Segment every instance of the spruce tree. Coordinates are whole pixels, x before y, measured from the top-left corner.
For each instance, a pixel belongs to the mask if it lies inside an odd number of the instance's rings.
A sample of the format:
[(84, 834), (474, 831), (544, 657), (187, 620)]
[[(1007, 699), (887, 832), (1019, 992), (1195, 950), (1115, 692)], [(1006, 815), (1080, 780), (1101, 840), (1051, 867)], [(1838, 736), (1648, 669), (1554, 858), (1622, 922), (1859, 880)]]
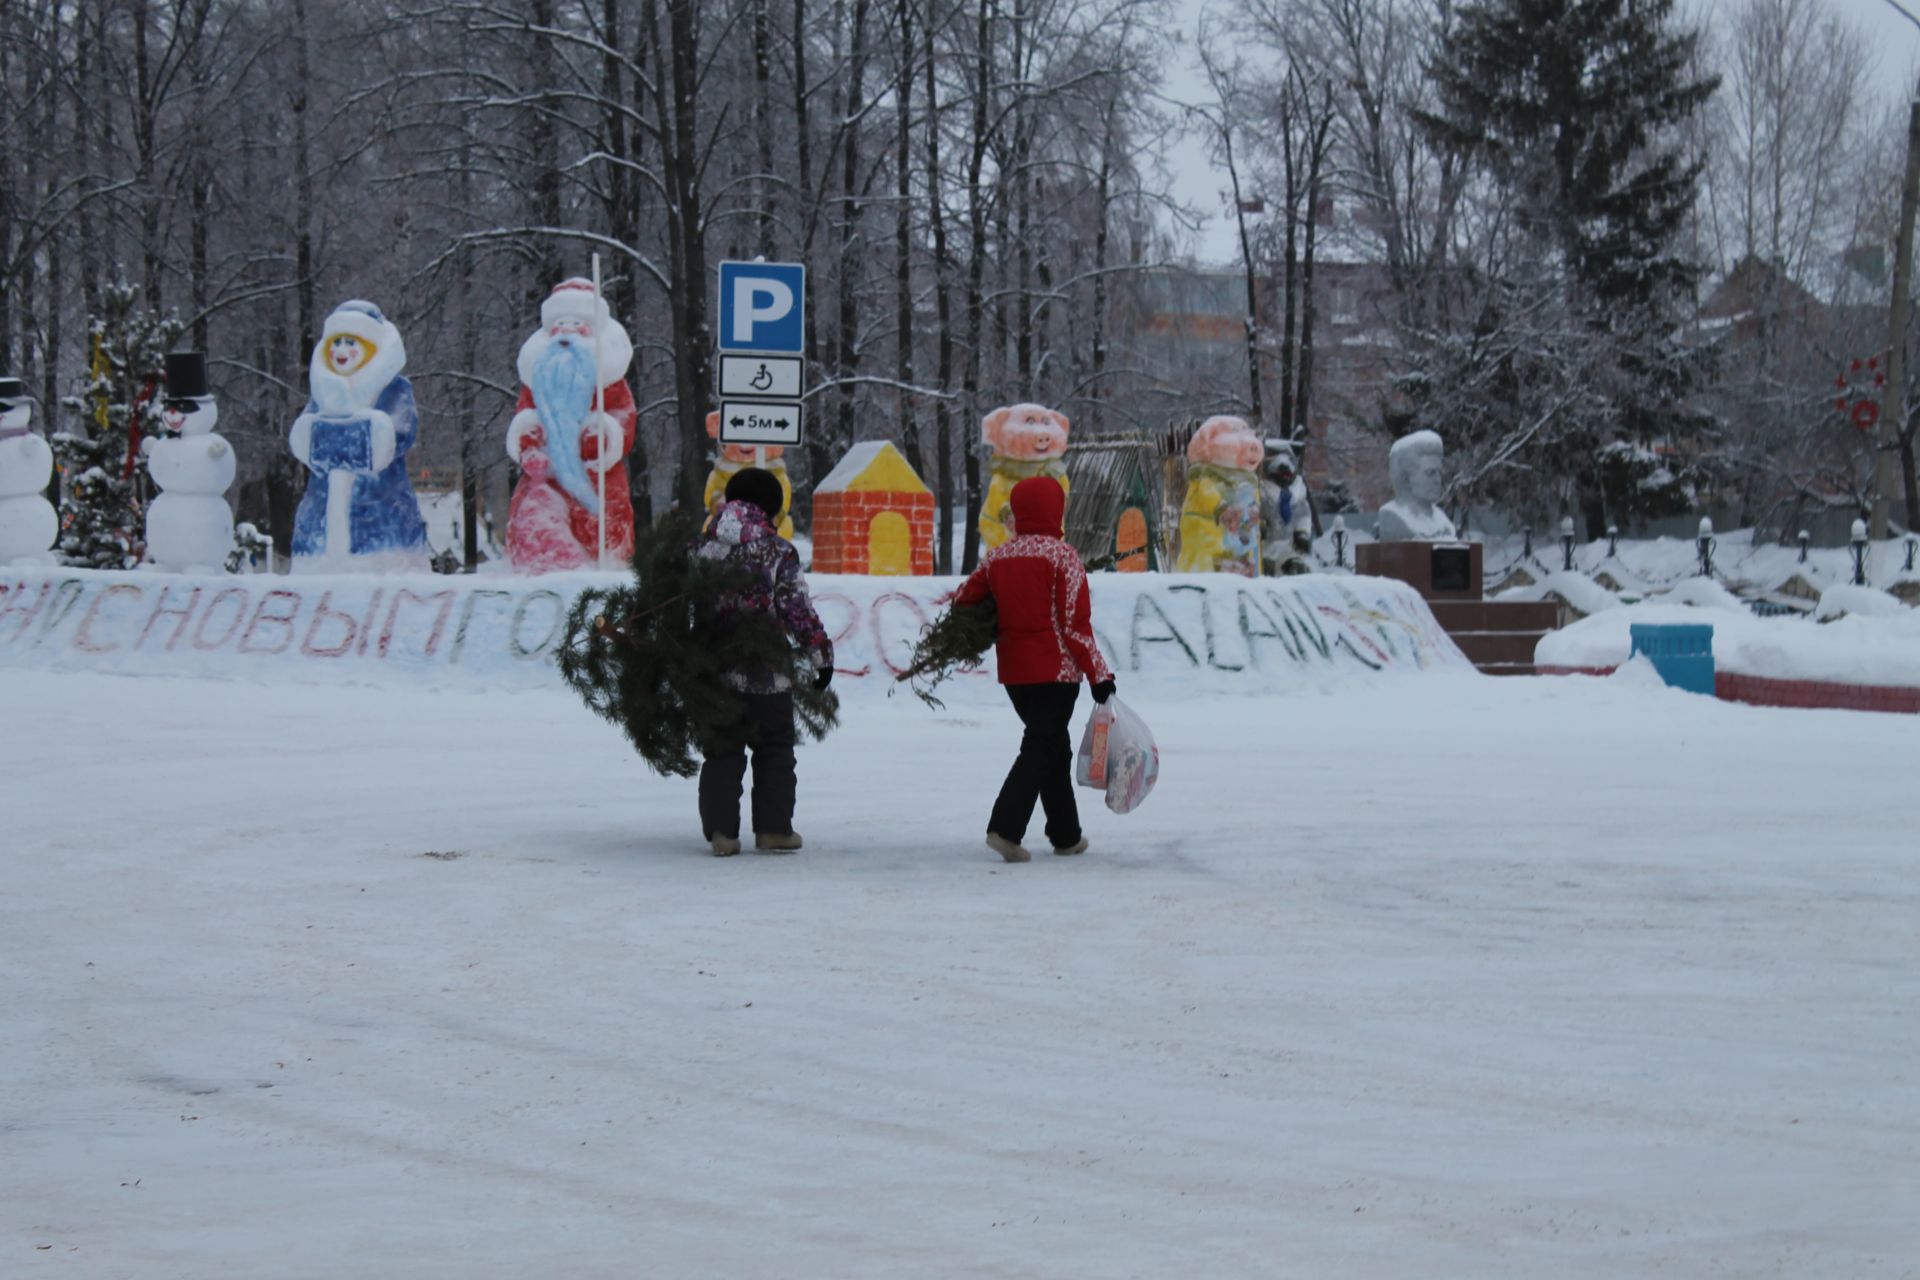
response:
[(1706, 371), (1706, 358), (1680, 338), (1702, 270), (1680, 243), (1703, 164), (1683, 151), (1681, 128), (1714, 92), (1718, 78), (1695, 73), (1697, 33), (1676, 27), (1673, 0), (1483, 0), (1465, 7), (1429, 68), (1439, 107), (1417, 117), (1434, 142), (1475, 164), (1486, 182), (1485, 258), (1459, 275), (1466, 304), (1447, 331), (1423, 335), (1421, 366), (1409, 383), (1418, 426), (1434, 426), (1463, 448), (1480, 496), (1535, 510), (1554, 488), (1576, 490), (1591, 536), (1601, 536), (1608, 517), (1659, 514), (1691, 497), (1684, 474), (1654, 461), (1652, 445), (1662, 439), (1701, 441), (1714, 424), (1688, 402)]
[(144, 518), (141, 493), (145, 468), (134, 436), (143, 441), (159, 430), (164, 397), (163, 372), (166, 354), (183, 327), (175, 316), (158, 317), (138, 307), (139, 288), (119, 280), (101, 291), (101, 311), (89, 324), (92, 364), (83, 394), (63, 401), (63, 407), (80, 420), (77, 430), (56, 432), (49, 438), (63, 479), (57, 552), (64, 564), (99, 569), (129, 569), (138, 565), (144, 553)]
[(629, 586), (583, 591), (570, 610), (556, 660), (562, 677), (594, 713), (621, 727), (647, 766), (664, 775), (692, 776), (738, 715), (740, 698), (728, 679), (736, 672), (766, 672), (783, 678), (791, 685), (799, 730), (818, 741), (837, 725), (838, 695), (814, 686), (812, 668), (771, 614), (738, 609), (733, 602), (756, 586), (752, 571), (692, 555), (703, 513), (676, 512), (637, 533)]

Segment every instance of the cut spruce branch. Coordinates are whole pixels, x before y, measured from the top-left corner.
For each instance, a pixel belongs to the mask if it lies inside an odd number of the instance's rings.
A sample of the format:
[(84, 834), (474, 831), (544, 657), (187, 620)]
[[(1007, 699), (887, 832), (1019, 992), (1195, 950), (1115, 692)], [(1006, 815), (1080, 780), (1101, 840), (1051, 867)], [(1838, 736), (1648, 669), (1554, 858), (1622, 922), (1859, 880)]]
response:
[(896, 676), (896, 681), (907, 684), (918, 697), (930, 707), (940, 709), (944, 704), (932, 692), (938, 685), (955, 673), (978, 669), (987, 653), (993, 646), (997, 632), (997, 605), (990, 599), (966, 605), (950, 604), (946, 610), (921, 636), (916, 644), (907, 667)]

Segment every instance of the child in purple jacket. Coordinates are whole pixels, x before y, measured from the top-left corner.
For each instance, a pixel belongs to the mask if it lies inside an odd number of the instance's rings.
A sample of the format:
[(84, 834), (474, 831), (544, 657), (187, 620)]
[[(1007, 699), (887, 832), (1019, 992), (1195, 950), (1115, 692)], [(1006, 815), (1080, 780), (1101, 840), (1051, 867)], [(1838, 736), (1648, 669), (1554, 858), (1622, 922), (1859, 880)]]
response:
[[(786, 854), (802, 848), (802, 837), (791, 827), (796, 800), (794, 699), (786, 676), (769, 671), (734, 673), (728, 683), (738, 691), (738, 715), (704, 759), (699, 778), (699, 802), (703, 833), (716, 857), (740, 853), (740, 797), (751, 750), (753, 778), (750, 807), (757, 851)], [(728, 609), (770, 613), (811, 662), (815, 687), (825, 690), (833, 675), (833, 647), (809, 598), (796, 548), (776, 533), (774, 524), (786, 498), (777, 478), (766, 470), (746, 467), (728, 479), (724, 500), (695, 546), (694, 555), (749, 571), (755, 583), (726, 604)]]

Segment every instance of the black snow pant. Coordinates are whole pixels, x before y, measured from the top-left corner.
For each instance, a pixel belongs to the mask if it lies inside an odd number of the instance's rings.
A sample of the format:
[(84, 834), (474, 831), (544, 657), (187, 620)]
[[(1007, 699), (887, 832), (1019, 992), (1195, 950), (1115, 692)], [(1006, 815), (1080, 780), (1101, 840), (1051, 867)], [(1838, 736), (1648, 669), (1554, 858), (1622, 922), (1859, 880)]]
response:
[(1080, 687), (1077, 682), (1006, 685), (1006, 691), (1025, 727), (1019, 753), (999, 793), (990, 817), (989, 832), (1018, 843), (1023, 839), (1037, 799), (1046, 812), (1045, 834), (1055, 848), (1071, 847), (1082, 837), (1073, 785), (1070, 722)]
[(790, 834), (796, 798), (794, 698), (790, 691), (768, 694), (738, 693), (738, 716), (721, 731), (721, 740), (703, 760), (699, 778), (699, 804), (704, 838), (719, 835), (739, 839), (741, 791), (751, 749), (753, 778), (751, 795), (752, 831), (760, 835)]

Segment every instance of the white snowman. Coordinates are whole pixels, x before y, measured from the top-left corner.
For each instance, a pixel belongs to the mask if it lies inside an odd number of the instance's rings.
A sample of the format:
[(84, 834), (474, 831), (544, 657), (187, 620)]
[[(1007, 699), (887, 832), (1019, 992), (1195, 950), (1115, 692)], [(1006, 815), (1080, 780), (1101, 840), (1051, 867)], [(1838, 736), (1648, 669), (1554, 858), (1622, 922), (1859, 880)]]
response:
[(236, 476), (236, 459), (230, 443), (212, 431), (217, 419), (217, 405), (207, 389), (205, 352), (170, 353), (167, 358), (167, 395), (162, 416), (169, 435), (142, 443), (149, 476), (162, 492), (150, 503), (146, 518), (147, 559), (155, 569), (179, 572), (221, 573), (235, 545), (232, 514), (224, 495)]
[(58, 535), (58, 519), (53, 506), (42, 496), (52, 476), (53, 456), (47, 443), (32, 432), (30, 425), (32, 405), (23, 382), (16, 378), (0, 378), (0, 565), (52, 564), (56, 560), (50, 550)]

